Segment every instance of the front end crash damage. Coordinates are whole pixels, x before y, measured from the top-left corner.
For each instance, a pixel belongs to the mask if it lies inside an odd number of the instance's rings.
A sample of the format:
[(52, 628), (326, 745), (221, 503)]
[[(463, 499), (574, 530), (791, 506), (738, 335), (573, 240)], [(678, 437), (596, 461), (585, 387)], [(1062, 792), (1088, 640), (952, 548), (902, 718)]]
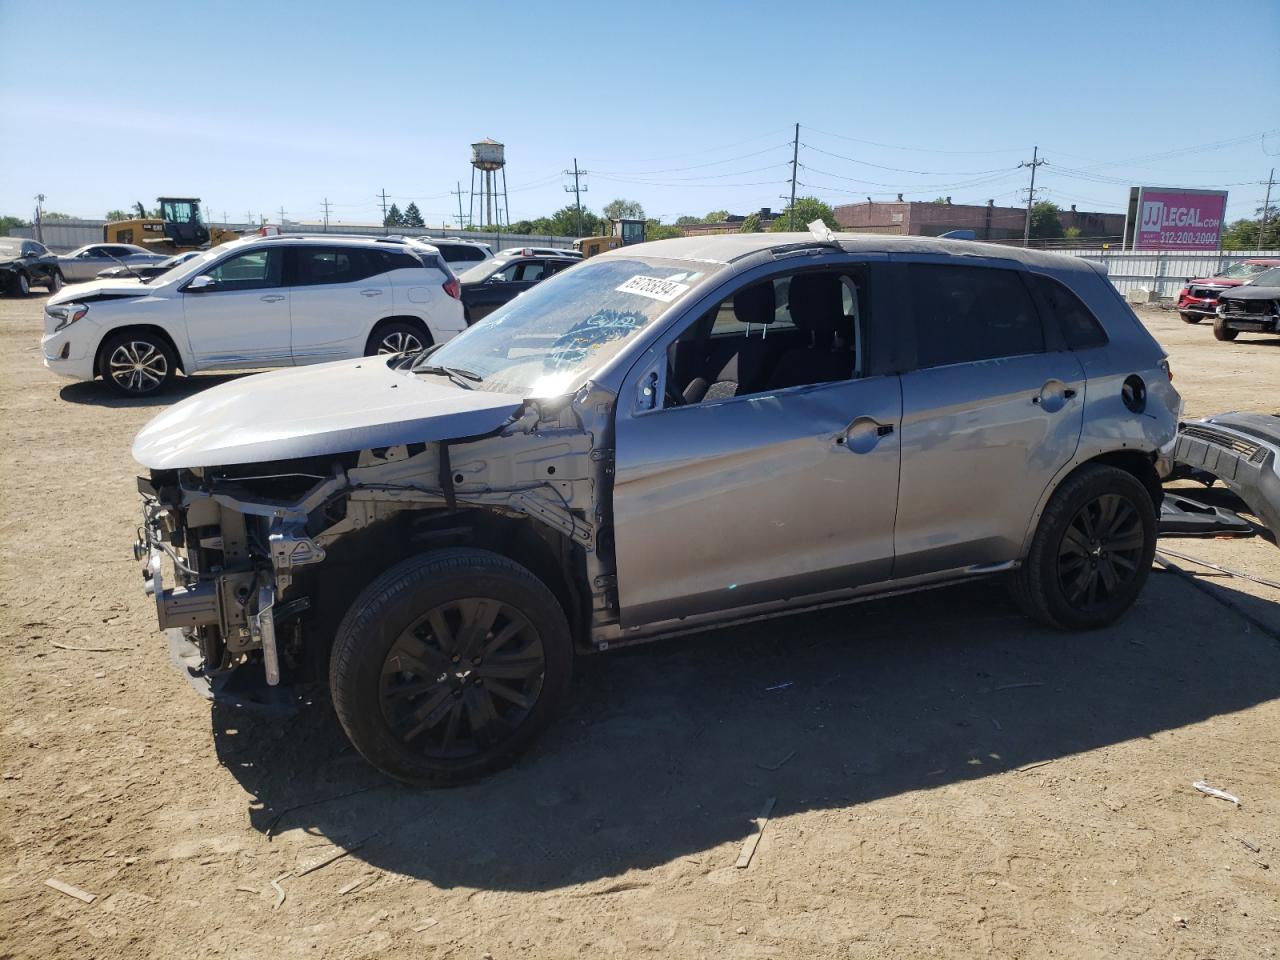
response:
[(261, 464), (156, 470), (138, 482), (143, 498), (143, 522), (135, 548), (160, 626), (168, 631), (175, 658), (202, 691), (250, 701), (267, 686), (325, 681), (332, 638), (347, 608), (364, 587), (399, 560), (425, 550), (465, 545), (491, 548), (523, 563), (548, 583), (564, 605), (578, 644), (585, 645), (593, 630), (618, 623), (608, 504), (612, 481), (611, 394), (588, 383), (573, 398), (529, 401), (502, 427), (483, 435)]

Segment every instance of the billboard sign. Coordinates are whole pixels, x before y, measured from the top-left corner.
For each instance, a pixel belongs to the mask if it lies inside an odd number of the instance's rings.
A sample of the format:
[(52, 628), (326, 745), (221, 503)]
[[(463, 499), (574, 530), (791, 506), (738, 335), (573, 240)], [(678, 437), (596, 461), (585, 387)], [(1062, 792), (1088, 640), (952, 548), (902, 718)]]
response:
[(1226, 191), (1216, 191), (1154, 187), (1131, 187), (1126, 229), (1126, 247), (1135, 250), (1217, 250), (1220, 246), (1227, 196)]

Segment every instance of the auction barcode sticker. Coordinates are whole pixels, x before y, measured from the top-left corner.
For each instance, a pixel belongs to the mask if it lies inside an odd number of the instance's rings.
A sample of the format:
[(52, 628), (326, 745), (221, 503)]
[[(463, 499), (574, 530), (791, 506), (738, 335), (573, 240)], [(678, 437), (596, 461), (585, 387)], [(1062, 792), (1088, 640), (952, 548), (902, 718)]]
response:
[(690, 289), (689, 285), (667, 280), (637, 274), (618, 287), (615, 291), (630, 293), (667, 303), (673, 301)]

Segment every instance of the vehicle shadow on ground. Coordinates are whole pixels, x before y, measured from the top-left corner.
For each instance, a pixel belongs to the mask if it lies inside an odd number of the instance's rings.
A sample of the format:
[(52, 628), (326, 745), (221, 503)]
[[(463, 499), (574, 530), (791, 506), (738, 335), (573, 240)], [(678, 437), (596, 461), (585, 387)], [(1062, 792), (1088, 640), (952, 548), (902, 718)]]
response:
[(113, 392), (100, 380), (75, 382), (62, 387), (59, 392), (60, 399), (69, 403), (110, 408), (139, 408), (169, 406), (211, 387), (237, 379), (249, 374), (238, 372), (231, 374), (204, 374), (191, 377), (176, 377), (166, 389), (156, 395), (135, 398), (122, 396)]
[(476, 784), (447, 790), (415, 790), (390, 784), (353, 753), (326, 703), (281, 722), (215, 705), (213, 723), (218, 756), (251, 795), (247, 818), (261, 832), (303, 829), (346, 846), (363, 842), (352, 855), (372, 866), (447, 886), (499, 890), (547, 890), (616, 876), (718, 848), (716, 865), (729, 867), (767, 797), (777, 797), (774, 818), (816, 808), (851, 808), (863, 802), (980, 777), (1177, 728), (1280, 697), (1280, 643), (1172, 574), (1153, 573), (1137, 605), (1118, 626), (1088, 634), (1062, 634), (1034, 626), (1014, 613), (997, 584), (973, 585), (792, 617), (581, 660), (569, 712), (517, 766)]

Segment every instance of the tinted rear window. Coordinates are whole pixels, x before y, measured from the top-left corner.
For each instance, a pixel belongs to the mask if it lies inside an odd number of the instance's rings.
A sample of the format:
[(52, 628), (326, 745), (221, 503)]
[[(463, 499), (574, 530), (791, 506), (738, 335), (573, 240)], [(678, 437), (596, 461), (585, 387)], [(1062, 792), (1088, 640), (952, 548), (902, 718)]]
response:
[(450, 263), (461, 262), (475, 262), (485, 259), (484, 254), (478, 248), (467, 245), (440, 245), (439, 249), (445, 261)]
[(1016, 272), (996, 268), (910, 263), (908, 269), (916, 332), (918, 366), (922, 368), (1044, 352), (1045, 344), (1041, 322), (1030, 294)]
[(1075, 294), (1059, 281), (1043, 275), (1033, 275), (1029, 278), (1058, 324), (1067, 345), (1073, 349), (1086, 349), (1105, 345), (1108, 341), (1105, 331), (1091, 312)]

